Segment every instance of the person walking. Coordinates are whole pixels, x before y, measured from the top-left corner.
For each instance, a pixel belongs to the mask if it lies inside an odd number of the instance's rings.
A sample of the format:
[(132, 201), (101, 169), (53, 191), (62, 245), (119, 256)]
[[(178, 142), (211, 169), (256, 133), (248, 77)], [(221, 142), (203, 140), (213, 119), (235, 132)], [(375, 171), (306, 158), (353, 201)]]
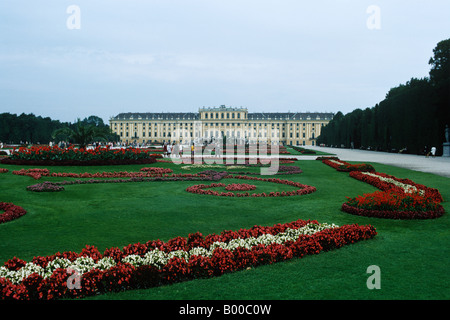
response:
[(170, 157), (171, 155), (172, 150), (172, 146), (169, 142), (167, 145), (167, 157)]
[(164, 141), (163, 150), (163, 157), (166, 157), (167, 155), (167, 145)]
[(434, 159), (436, 152), (436, 147), (432, 147), (431, 150), (431, 154)]

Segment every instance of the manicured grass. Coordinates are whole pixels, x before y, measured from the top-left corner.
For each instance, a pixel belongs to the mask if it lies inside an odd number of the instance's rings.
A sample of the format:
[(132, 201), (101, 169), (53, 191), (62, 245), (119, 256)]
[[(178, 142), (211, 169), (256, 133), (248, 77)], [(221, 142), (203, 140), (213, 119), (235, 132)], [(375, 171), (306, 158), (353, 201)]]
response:
[[(309, 219), (341, 225), (356, 223), (361, 225), (372, 224), (379, 232), (375, 239), (357, 243), (334, 251), (225, 275), (217, 278), (197, 280), (144, 290), (134, 290), (88, 298), (96, 299), (290, 299), (450, 299), (448, 270), (449, 265), (450, 221), (449, 217), (450, 179), (424, 173), (373, 163), (375, 170), (439, 189), (444, 199), (445, 216), (431, 220), (390, 220), (353, 216), (339, 210), (348, 197), (375, 191), (374, 187), (349, 177), (347, 173), (339, 172), (317, 161), (297, 161), (303, 173), (296, 175), (277, 175), (276, 178), (291, 180), (316, 187), (317, 191), (309, 195), (274, 198), (229, 198), (192, 194), (185, 191), (186, 187), (206, 182), (151, 182), (65, 186), (65, 191), (54, 193), (33, 193), (25, 190), (26, 186), (37, 183), (33, 178), (14, 175), (10, 172), (24, 167), (1, 165), (9, 169), (10, 173), (0, 174), (0, 201), (12, 202), (25, 208), (28, 214), (18, 219), (0, 225), (0, 264), (15, 256), (28, 261), (38, 255), (48, 255), (61, 251), (80, 251), (86, 244), (97, 246), (102, 253), (104, 249), (157, 239), (165, 240), (199, 231), (204, 235), (260, 225), (290, 222), (299, 219)], [(145, 166), (171, 167), (178, 173), (194, 173), (205, 169), (182, 170), (181, 166), (165, 163), (113, 167), (49, 167), (50, 171), (65, 172), (136, 171)], [(369, 275), (365, 271), (372, 264), (381, 268), (381, 290), (369, 290), (365, 284)], [(224, 183), (238, 182), (256, 184), (259, 192), (290, 190), (288, 186), (243, 180), (223, 180)], [(60, 181), (64, 178), (41, 178), (41, 180)], [(260, 168), (250, 168), (243, 170), (257, 172)]]

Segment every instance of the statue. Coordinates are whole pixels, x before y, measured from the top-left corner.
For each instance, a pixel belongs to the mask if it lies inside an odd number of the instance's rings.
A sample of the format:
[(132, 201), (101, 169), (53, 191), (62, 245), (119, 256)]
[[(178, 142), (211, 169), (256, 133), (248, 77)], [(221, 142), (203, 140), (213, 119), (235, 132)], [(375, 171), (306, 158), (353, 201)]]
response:
[(445, 132), (445, 134), (446, 142), (450, 142), (449, 139), (449, 129), (448, 125), (446, 125)]
[(450, 157), (450, 148), (449, 133), (449, 129), (448, 125), (446, 125), (445, 130), (445, 136), (446, 142), (443, 143), (443, 157)]

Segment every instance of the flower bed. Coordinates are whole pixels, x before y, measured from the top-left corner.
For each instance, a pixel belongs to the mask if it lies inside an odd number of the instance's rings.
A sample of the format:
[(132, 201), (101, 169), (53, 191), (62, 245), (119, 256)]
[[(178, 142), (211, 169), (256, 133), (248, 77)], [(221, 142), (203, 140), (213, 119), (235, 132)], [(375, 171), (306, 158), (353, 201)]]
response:
[(440, 217), (446, 212), (440, 204), (443, 200), (441, 195), (437, 189), (431, 188), (415, 183), (408, 179), (400, 179), (393, 176), (382, 173), (358, 172), (351, 172), (350, 176), (358, 180), (363, 181), (377, 187), (380, 191), (352, 198), (348, 198), (347, 202), (342, 205), (342, 210), (349, 213), (353, 214), (373, 217), (397, 219), (428, 219)]
[[(210, 171), (199, 172), (198, 174), (188, 174), (156, 175), (142, 176), (132, 177), (128, 179), (108, 179), (70, 180), (55, 182), (50, 183), (55, 186), (60, 186), (82, 184), (118, 183), (148, 182), (173, 181), (216, 181), (220, 180), (229, 174), (226, 172), (218, 172), (210, 170)], [(27, 190), (32, 191), (42, 191), (42, 189), (46, 189), (49, 182), (44, 182), (27, 187)], [(61, 191), (65, 189), (54, 190), (57, 191)]]
[(372, 185), (381, 190), (386, 191), (393, 190), (397, 192), (404, 193), (418, 193), (423, 196), (431, 199), (436, 202), (441, 202), (443, 201), (442, 197), (440, 193), (437, 189), (428, 187), (424, 185), (418, 184), (408, 179), (399, 179), (394, 176), (383, 173), (375, 172), (376, 173), (358, 172), (350, 172), (350, 177), (354, 178)]
[(355, 171), (366, 172), (375, 172), (375, 170), (373, 166), (372, 165), (363, 163), (364, 164), (351, 164), (344, 161), (340, 160), (337, 158), (329, 158), (327, 159), (323, 159), (322, 162), (323, 163), (329, 166), (330, 166), (338, 171), (345, 172), (351, 172)]
[(80, 149), (72, 147), (65, 148), (42, 146), (34, 146), (29, 148), (22, 147), (18, 149), (14, 149), (9, 157), (0, 161), (5, 164), (51, 166), (55, 165), (62, 166), (102, 165), (142, 164), (156, 163), (156, 158), (147, 151), (142, 149), (135, 148), (117, 149), (104, 148), (100, 147), (93, 149)]
[(0, 173), (6, 173), (10, 171), (8, 169), (0, 168)]
[(282, 184), (289, 185), (299, 188), (299, 189), (292, 191), (273, 192), (267, 193), (247, 193), (249, 192), (242, 193), (224, 192), (220, 192), (212, 190), (205, 190), (217, 187), (226, 187), (225, 183), (213, 183), (209, 185), (203, 184), (191, 186), (186, 189), (186, 191), (191, 193), (209, 195), (231, 197), (279, 197), (301, 195), (308, 194), (316, 191), (316, 188), (311, 186), (300, 184), (300, 183), (287, 180), (276, 179), (272, 178), (267, 179), (254, 177), (242, 176), (235, 176), (229, 175), (223, 178), (231, 178), (249, 180), (253, 180), (270, 182)]
[[(26, 210), (19, 206), (17, 206), (12, 203), (0, 202), (0, 219), (0, 223), (4, 223), (18, 218), (26, 214)], [(2, 210), (3, 212), (2, 214), (1, 212)]]
[(309, 155), (313, 155), (317, 153), (313, 150), (307, 149), (297, 146), (291, 146), (293, 149), (303, 154)]
[(41, 183), (29, 186), (27, 186), (27, 190), (29, 191), (38, 192), (56, 192), (63, 191), (64, 189), (64, 187), (51, 182), (46, 181), (46, 182)]
[(173, 173), (172, 169), (159, 168), (155, 167), (140, 168), (140, 172), (111, 172), (89, 173), (52, 173), (47, 169), (23, 169), (11, 172), (14, 174), (33, 177), (35, 180), (39, 179), (43, 176), (58, 177), (83, 178), (122, 178), (127, 177), (131, 178), (140, 177), (146, 177), (161, 176), (168, 173)]
[[(143, 244), (130, 244), (122, 249), (116, 248), (106, 249), (102, 255), (95, 247), (87, 246), (79, 253), (65, 252), (43, 257), (35, 257), (29, 262), (16, 258), (8, 260), (0, 270), (0, 298), (21, 300), (36, 299), (48, 300), (55, 299), (83, 297), (96, 294), (140, 288), (146, 288), (199, 278), (218, 276), (227, 273), (301, 257), (335, 249), (360, 241), (374, 238), (377, 233), (373, 226), (344, 225), (340, 227), (335, 225), (320, 224), (316, 221), (305, 221), (299, 220), (285, 224), (278, 224), (271, 227), (255, 226), (249, 229), (241, 229), (237, 231), (224, 231), (220, 234), (203, 235), (197, 232), (186, 237), (177, 237), (165, 242), (153, 240)], [(78, 286), (69, 286), (74, 284), (74, 269)]]
[(245, 184), (230, 184), (225, 187), (225, 189), (228, 191), (246, 191), (255, 190), (256, 188), (256, 186), (255, 185)]

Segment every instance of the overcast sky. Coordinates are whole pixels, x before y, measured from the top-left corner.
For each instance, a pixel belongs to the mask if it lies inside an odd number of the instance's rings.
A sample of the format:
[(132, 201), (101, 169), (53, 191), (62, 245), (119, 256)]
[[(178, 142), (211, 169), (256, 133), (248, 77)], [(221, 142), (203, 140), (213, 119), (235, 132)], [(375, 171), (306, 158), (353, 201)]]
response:
[(28, 113), (70, 122), (92, 115), (101, 116), (105, 121), (121, 112), (197, 112), (198, 108), (225, 105), (233, 107), (246, 107), (251, 112), (350, 112), (357, 108), (372, 107), (383, 99), (389, 89), (411, 79), (427, 77), (430, 68), (428, 62), (438, 41), (450, 38), (450, 0), (419, 1), (337, 0), (324, 1), (252, 0), (104, 0), (38, 0), (0, 0), (0, 112)]

